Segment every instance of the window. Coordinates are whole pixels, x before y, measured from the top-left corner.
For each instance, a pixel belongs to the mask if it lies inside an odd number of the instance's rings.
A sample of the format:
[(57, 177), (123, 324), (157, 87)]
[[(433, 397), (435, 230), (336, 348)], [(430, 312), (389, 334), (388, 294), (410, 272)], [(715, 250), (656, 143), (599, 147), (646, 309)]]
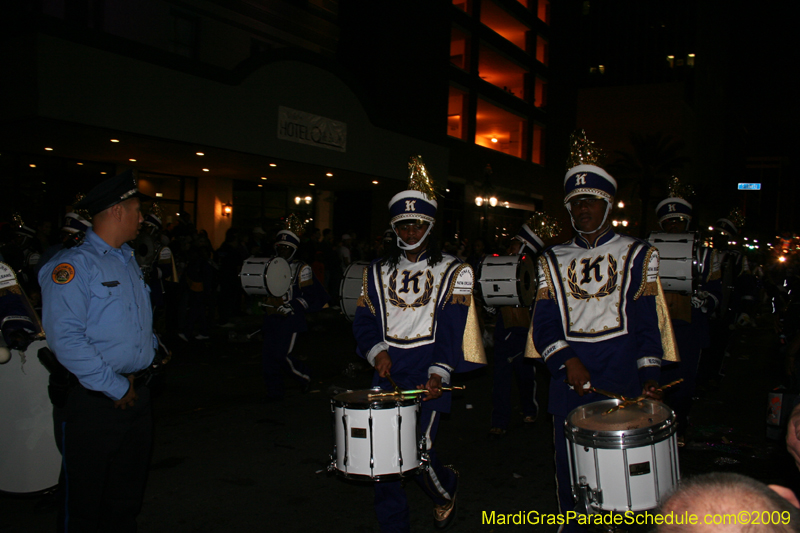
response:
[(536, 107), (543, 108), (547, 105), (547, 81), (541, 78), (537, 77), (535, 78), (534, 97), (534, 104)]
[(468, 105), (468, 93), (451, 86), (449, 90), (448, 111), (448, 135), (459, 139), (466, 140), (466, 123), (464, 119), (467, 115)]
[(482, 23), (521, 49), (526, 51), (526, 34), (530, 28), (493, 2), (486, 0), (481, 5), (481, 11), (480, 18)]
[(500, 108), (480, 98), (477, 105), (476, 122), (476, 130), (475, 143), (482, 146), (520, 158), (525, 159), (525, 140), (526, 120), (515, 114)]
[(687, 56), (686, 65), (692, 68), (695, 64), (695, 59), (696, 55), (694, 54), (688, 54)]
[(541, 165), (545, 165), (544, 156), (545, 148), (544, 139), (545, 127), (539, 124), (533, 124), (533, 133), (532, 162)]
[(472, 13), (471, 4), (472, 0), (452, 0), (453, 6), (462, 11), (468, 14)]
[(510, 94), (524, 100), (526, 95), (525, 92), (525, 79), (528, 71), (514, 62), (508, 59), (497, 51), (481, 42), (479, 57), (479, 74), (481, 78)]
[(198, 19), (196, 17), (177, 12), (173, 12), (170, 17), (171, 21), (171, 28), (170, 43), (172, 52), (190, 58), (196, 58), (197, 54)]
[(465, 71), (469, 71), (469, 35), (465, 32), (454, 26), (451, 30), (450, 57), (450, 63)]
[(548, 51), (549, 44), (547, 40), (543, 37), (541, 35), (537, 35), (536, 46), (536, 59), (545, 66), (548, 65), (549, 57), (549, 49)]
[(537, 11), (537, 17), (545, 23), (549, 25), (550, 21), (550, 4), (549, 0), (538, 0)]

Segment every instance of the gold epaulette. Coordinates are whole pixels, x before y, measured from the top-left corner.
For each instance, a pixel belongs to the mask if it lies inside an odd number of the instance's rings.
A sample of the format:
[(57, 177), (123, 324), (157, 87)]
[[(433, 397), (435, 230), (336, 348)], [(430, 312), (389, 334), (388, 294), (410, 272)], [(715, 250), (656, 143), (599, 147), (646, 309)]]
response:
[(639, 288), (633, 299), (636, 300), (643, 295), (648, 296), (657, 295), (658, 289), (654, 282), (647, 283), (648, 267), (652, 254), (658, 250), (654, 247), (650, 247), (645, 254), (642, 270), (642, 280)]

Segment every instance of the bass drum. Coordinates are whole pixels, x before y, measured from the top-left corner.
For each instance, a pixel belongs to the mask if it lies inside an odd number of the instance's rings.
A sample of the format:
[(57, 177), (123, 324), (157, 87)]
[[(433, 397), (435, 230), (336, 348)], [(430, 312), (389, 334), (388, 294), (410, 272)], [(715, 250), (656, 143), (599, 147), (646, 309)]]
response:
[(263, 258), (250, 257), (244, 261), (240, 274), (240, 281), (243, 289), (249, 295), (280, 297), (287, 293), (291, 285), (291, 268), (288, 262), (281, 257)]
[(479, 267), (478, 280), (483, 299), (486, 304), (492, 306), (505, 306), (528, 307), (532, 304), (535, 298), (537, 288), (536, 271), (535, 263), (528, 254), (500, 256), (488, 256), (484, 258)]
[(355, 316), (357, 305), (357, 301), (361, 294), (363, 285), (363, 273), (365, 269), (369, 267), (370, 263), (365, 261), (358, 261), (350, 264), (344, 272), (342, 280), (340, 284), (340, 306), (343, 314), (352, 322)]
[(668, 292), (676, 292), (684, 294), (692, 294), (694, 281), (697, 277), (699, 264), (702, 263), (700, 253), (703, 248), (699, 246), (698, 236), (695, 232), (677, 234), (658, 232), (654, 232), (648, 237), (648, 241), (658, 249), (660, 262), (659, 269), (659, 275), (664, 290)]
[(57, 485), (61, 466), (61, 456), (55, 442), (51, 402), (48, 395), (49, 373), (40, 362), (37, 356), (39, 349), (47, 347), (46, 342), (40, 340), (30, 344), (25, 352), (11, 350), (11, 359), (0, 367), (0, 451), (0, 492), (24, 494), (39, 492)]

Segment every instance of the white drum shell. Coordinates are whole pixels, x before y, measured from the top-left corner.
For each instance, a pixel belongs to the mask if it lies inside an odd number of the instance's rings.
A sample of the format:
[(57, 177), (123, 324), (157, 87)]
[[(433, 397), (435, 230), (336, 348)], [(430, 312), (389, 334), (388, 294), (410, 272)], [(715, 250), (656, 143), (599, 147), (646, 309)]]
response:
[(0, 491), (20, 494), (38, 492), (54, 486), (58, 483), (61, 463), (61, 456), (56, 446), (53, 427), (52, 406), (48, 394), (49, 373), (40, 362), (37, 356), (39, 349), (47, 346), (46, 341), (37, 341), (30, 344), (24, 356), (26, 362), (22, 363), (22, 353), (13, 349), (10, 361), (0, 367), (0, 464)]
[(344, 272), (340, 287), (340, 306), (343, 314), (352, 322), (355, 316), (358, 300), (361, 294), (363, 286), (363, 270), (369, 267), (370, 263), (365, 261), (358, 261), (350, 264)]
[(420, 453), (418, 435), (419, 401), (377, 401), (366, 404), (353, 405), (334, 399), (332, 405), (335, 439), (335, 450), (334, 455), (336, 470), (344, 477), (354, 479), (371, 479), (375, 481), (394, 480), (420, 468)]
[(537, 285), (535, 264), (530, 256), (526, 254), (521, 255), (501, 256), (486, 256), (481, 263), (479, 273), (479, 283), (484, 301), (488, 306), (506, 306), (529, 307), (535, 299)]
[(244, 261), (240, 274), (240, 280), (243, 290), (249, 295), (281, 297), (287, 293), (291, 285), (292, 272), (289, 263), (281, 257), (263, 258), (250, 257)]
[(659, 269), (659, 275), (664, 291), (685, 293), (690, 295), (693, 291), (693, 280), (696, 269), (697, 259), (695, 255), (698, 248), (696, 233), (688, 233), (676, 234), (655, 232), (650, 234), (648, 241), (658, 249), (660, 262)]
[(656, 508), (677, 485), (680, 479), (675, 417), (674, 413), (663, 403), (646, 400), (641, 408), (644, 415), (652, 415), (655, 421), (650, 425), (628, 429), (587, 429), (578, 426), (584, 414), (602, 413), (620, 404), (620, 400), (604, 400), (577, 408), (567, 416), (564, 429), (567, 442), (569, 465), (573, 494), (576, 498), (581, 494), (580, 485), (584, 482), (595, 496), (589, 504), (597, 510), (623, 512), (628, 510), (638, 512)]

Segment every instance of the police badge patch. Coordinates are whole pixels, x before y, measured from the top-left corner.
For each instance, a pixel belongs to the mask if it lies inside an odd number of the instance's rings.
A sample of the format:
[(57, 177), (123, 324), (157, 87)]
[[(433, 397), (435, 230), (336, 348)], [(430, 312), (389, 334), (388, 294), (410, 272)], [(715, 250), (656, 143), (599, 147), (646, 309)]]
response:
[(74, 278), (75, 274), (74, 268), (70, 264), (66, 263), (61, 263), (54, 268), (52, 275), (52, 280), (57, 284), (67, 284)]

